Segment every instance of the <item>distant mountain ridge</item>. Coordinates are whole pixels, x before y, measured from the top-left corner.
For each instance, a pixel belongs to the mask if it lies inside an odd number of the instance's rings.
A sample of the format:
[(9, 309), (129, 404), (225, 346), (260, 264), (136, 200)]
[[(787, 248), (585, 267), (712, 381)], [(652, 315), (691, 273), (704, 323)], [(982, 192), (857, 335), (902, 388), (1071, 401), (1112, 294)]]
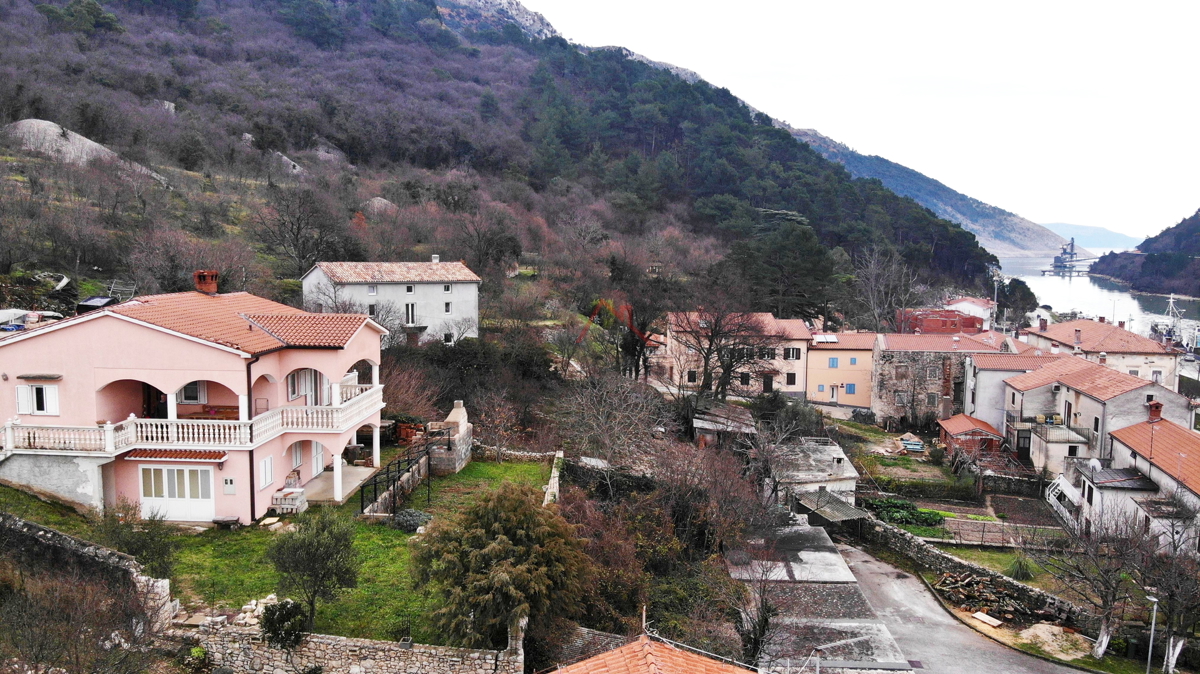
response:
[(1095, 249), (1130, 249), (1138, 246), (1142, 239), (1130, 236), (1101, 227), (1067, 224), (1069, 223), (1043, 223), (1042, 226), (1065, 238), (1075, 237), (1077, 245)]
[(1037, 257), (1058, 254), (1066, 239), (1041, 225), (958, 192), (938, 181), (914, 170), (881, 157), (864, 155), (811, 129), (789, 129), (794, 137), (810, 145), (825, 158), (842, 164), (856, 178), (876, 178), (895, 193), (911, 198), (943, 218), (956, 223), (976, 235), (981, 245), (998, 257)]

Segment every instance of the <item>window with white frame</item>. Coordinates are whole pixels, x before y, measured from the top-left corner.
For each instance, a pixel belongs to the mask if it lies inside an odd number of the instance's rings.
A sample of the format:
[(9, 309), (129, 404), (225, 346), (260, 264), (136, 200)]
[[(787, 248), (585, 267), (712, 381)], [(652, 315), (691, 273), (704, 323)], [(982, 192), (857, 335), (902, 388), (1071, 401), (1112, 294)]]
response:
[(452, 284), (444, 284), (443, 287), (443, 292), (446, 293), (452, 293)]
[(445, 302), (444, 305), (444, 313), (448, 315), (452, 313), (452, 303), (450, 302)]
[(194, 405), (207, 404), (206, 386), (206, 382), (202, 381), (194, 381), (185, 385), (179, 390), (177, 403), (181, 404)]
[(260, 489), (264, 488), (272, 484), (274, 480), (273, 467), (273, 456), (266, 456), (260, 462), (260, 468), (261, 472), (260, 477)]
[(57, 385), (20, 385), (16, 387), (18, 414), (54, 416), (59, 415), (59, 401)]
[(377, 295), (378, 290), (377, 285), (372, 284), (367, 286), (367, 295), (372, 296)]

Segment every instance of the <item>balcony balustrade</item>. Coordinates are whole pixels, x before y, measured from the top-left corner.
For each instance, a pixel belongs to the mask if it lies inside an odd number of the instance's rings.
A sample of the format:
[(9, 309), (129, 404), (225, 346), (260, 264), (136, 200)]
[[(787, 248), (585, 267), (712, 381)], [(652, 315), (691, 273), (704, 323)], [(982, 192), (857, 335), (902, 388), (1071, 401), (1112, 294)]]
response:
[(382, 385), (343, 385), (338, 393), (340, 404), (328, 406), (291, 406), (279, 407), (259, 415), (248, 421), (232, 421), (197, 419), (180, 419), (176, 420), (131, 418), (116, 424), (81, 427), (34, 425), (9, 421), (4, 426), (2, 449), (7, 452), (23, 450), (98, 452), (119, 452), (138, 447), (159, 448), (185, 447), (218, 448), (250, 448), (287, 432), (324, 431), (344, 432), (357, 426), (382, 405)]

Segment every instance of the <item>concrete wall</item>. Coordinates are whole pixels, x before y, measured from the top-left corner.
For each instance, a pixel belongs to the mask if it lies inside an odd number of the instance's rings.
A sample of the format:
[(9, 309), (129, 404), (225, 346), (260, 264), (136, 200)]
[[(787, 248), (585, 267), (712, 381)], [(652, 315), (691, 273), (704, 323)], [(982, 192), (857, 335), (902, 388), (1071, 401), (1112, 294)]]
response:
[(55, 454), (14, 454), (0, 462), (0, 480), (36, 492), (41, 492), (85, 508), (103, 509), (105, 502), (105, 496), (102, 465), (111, 462), (112, 458), (59, 453)]
[(515, 635), (516, 643), (503, 651), (465, 649), (414, 644), (407, 648), (396, 642), (380, 641), (323, 635), (309, 635), (292, 654), (268, 645), (257, 628), (221, 627), (208, 631), (194, 633), (174, 631), (169, 636), (201, 645), (206, 651), (216, 667), (227, 667), (239, 673), (278, 674), (299, 671), (311, 666), (320, 666), (330, 674), (523, 674), (524, 658), (519, 635)]

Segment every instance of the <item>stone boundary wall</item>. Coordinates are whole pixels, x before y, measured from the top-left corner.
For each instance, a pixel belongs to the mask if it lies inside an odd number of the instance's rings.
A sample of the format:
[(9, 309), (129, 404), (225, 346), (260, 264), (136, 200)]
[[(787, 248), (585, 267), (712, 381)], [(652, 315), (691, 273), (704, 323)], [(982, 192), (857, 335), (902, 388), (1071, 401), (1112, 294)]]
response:
[(500, 448), (476, 442), (472, 448), (472, 456), (473, 460), (496, 461), (498, 449), (502, 449), (502, 457), (503, 461), (538, 463), (551, 461), (557, 456), (561, 456), (562, 452), (531, 452), (514, 450), (507, 448)]
[(257, 628), (220, 626), (198, 632), (175, 630), (164, 635), (170, 639), (198, 645), (205, 649), (215, 667), (227, 667), (240, 674), (289, 674), (313, 666), (321, 666), (326, 674), (523, 674), (524, 662), (519, 633), (510, 636), (510, 648), (503, 651), (467, 649), (321, 635), (308, 635), (300, 646), (290, 655), (285, 651), (268, 645)]
[(1044, 487), (1050, 483), (1037, 477), (1032, 478), (994, 474), (989, 474), (985, 472), (982, 476), (982, 488), (985, 493), (1018, 496), (1038, 498), (1042, 497)]
[(560, 473), (561, 467), (564, 462), (564, 454), (561, 450), (555, 453), (550, 477), (548, 483), (545, 488), (545, 494), (543, 506), (558, 502), (560, 490)]
[(22, 519), (10, 514), (0, 512), (0, 555), (9, 557), (24, 570), (57, 573), (76, 572), (103, 582), (111, 588), (135, 593), (140, 597), (153, 631), (160, 631), (168, 627), (180, 605), (170, 597), (170, 580), (149, 577), (143, 574), (142, 566), (131, 556)]
[(1041, 611), (1050, 613), (1067, 623), (1072, 624), (1088, 632), (1095, 633), (1098, 626), (1094, 616), (1075, 604), (976, 564), (961, 560), (939, 549), (904, 530), (871, 517), (862, 521), (857, 534), (865, 540), (894, 550), (922, 566), (939, 573), (970, 574), (986, 578), (995, 585), (1009, 591), (1031, 612)]

